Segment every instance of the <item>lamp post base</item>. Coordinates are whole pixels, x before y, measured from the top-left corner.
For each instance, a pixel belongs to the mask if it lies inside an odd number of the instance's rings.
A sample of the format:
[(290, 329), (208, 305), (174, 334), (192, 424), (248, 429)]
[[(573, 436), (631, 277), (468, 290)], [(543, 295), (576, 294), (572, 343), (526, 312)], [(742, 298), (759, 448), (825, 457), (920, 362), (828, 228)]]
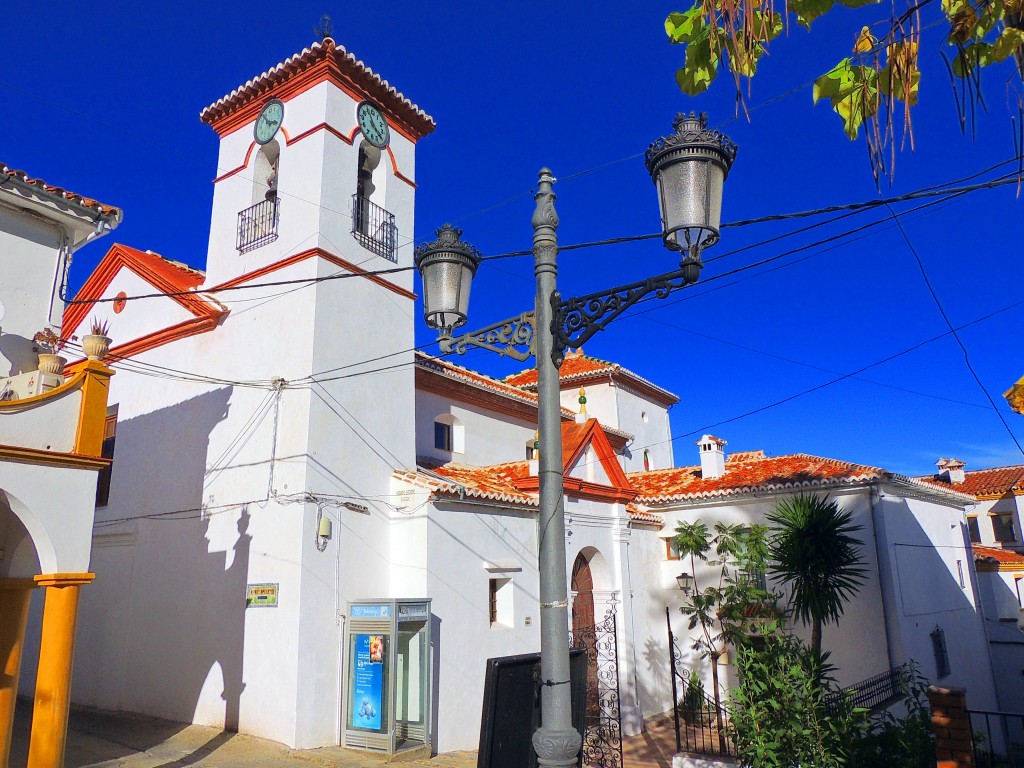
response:
[(550, 730), (542, 727), (533, 733), (532, 741), (534, 749), (538, 757), (538, 763), (542, 766), (569, 768), (578, 764), (577, 757), (581, 747), (582, 741), (580, 734), (575, 730)]

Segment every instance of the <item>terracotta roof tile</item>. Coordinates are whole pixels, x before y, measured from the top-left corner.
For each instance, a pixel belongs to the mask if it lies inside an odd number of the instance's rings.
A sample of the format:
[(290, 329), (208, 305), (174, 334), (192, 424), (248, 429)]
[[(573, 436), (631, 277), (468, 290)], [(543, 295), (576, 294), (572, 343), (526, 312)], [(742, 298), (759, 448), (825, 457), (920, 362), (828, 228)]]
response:
[[(422, 352), (416, 352), (416, 364), (421, 367), (457, 379), (510, 398), (537, 406), (538, 397), (536, 393), (525, 391), (502, 381), (453, 363), (438, 357), (432, 357)], [(562, 408), (563, 418), (573, 418), (574, 414), (568, 409)]]
[[(397, 470), (393, 473), (396, 478), (441, 495), (474, 498), (532, 507), (537, 507), (539, 503), (537, 493), (521, 489), (524, 480), (530, 477), (530, 461), (522, 460), (487, 466), (474, 466), (457, 463), (450, 463), (419, 471)], [(581, 441), (589, 442), (590, 432), (600, 427), (594, 419), (584, 424), (566, 422), (562, 424), (563, 440), (563, 465), (568, 464), (581, 450)], [(663, 526), (663, 519), (658, 515), (627, 502), (626, 509), (631, 520), (652, 525)], [(619, 469), (620, 480), (624, 477)]]
[(936, 485), (976, 496), (1003, 494), (1011, 493), (1015, 491), (1024, 490), (1024, 464), (964, 472), (964, 483), (950, 483), (945, 475), (932, 475), (919, 478), (920, 480)]
[[(765, 457), (762, 452), (736, 453), (726, 464), (726, 474), (716, 478), (703, 479), (700, 466), (695, 466), (631, 473), (627, 475), (632, 486), (639, 491), (638, 502), (649, 504), (661, 504), (688, 499), (735, 495), (756, 491), (838, 486), (882, 478), (924, 486), (930, 484), (891, 473), (879, 468), (804, 454), (797, 454), (775, 457)], [(956, 489), (932, 487), (940, 490), (957, 492)], [(955, 495), (964, 499), (969, 498), (959, 493)]]
[(0, 175), (15, 179), (29, 185), (58, 202), (69, 202), (111, 218), (120, 223), (124, 212), (118, 207), (103, 204), (95, 200), (54, 185), (49, 184), (40, 179), (30, 177), (26, 172), (9, 167), (6, 163), (0, 162)]
[(390, 108), (421, 135), (427, 135), (435, 129), (434, 119), (380, 76), (331, 38), (326, 38), (321, 42), (316, 42), (235, 89), (201, 111), (200, 118), (204, 123), (213, 124), (221, 118), (257, 98), (262, 98), (267, 91), (297, 73), (329, 59), (340, 69), (343, 76), (369, 93), (383, 105)]
[[(620, 377), (632, 381), (657, 394), (668, 403), (678, 402), (678, 396), (623, 367), (621, 365), (587, 355), (581, 349), (568, 352), (559, 371), (560, 380), (564, 383), (583, 380), (598, 376), (607, 376)], [(514, 386), (526, 389), (535, 389), (538, 381), (536, 367), (505, 377), (505, 382)]]
[(1018, 566), (1024, 569), (1024, 555), (1015, 551), (983, 546), (978, 544), (972, 544), (974, 556), (976, 562), (994, 561), (1000, 565)]

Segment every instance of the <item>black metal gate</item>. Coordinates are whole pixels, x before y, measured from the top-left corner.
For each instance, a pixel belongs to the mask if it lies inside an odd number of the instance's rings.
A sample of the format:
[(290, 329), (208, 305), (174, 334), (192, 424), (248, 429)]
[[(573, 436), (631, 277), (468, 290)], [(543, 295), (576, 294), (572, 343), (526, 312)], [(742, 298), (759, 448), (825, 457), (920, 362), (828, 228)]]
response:
[(978, 768), (1024, 768), (1024, 714), (987, 711), (966, 710), (970, 719), (971, 736), (974, 758), (974, 765)]
[(598, 768), (622, 768), (623, 762), (619, 691), (616, 618), (613, 609), (609, 609), (603, 619), (588, 627), (574, 627), (571, 646), (585, 651), (587, 658), (587, 690), (584, 720), (585, 728), (582, 747), (582, 765)]
[(673, 714), (677, 752), (689, 752), (709, 755), (736, 756), (736, 749), (727, 732), (727, 713), (702, 691), (686, 691), (691, 681), (683, 672), (682, 655), (671, 627), (670, 611), (666, 607), (666, 615), (671, 673), (673, 704)]

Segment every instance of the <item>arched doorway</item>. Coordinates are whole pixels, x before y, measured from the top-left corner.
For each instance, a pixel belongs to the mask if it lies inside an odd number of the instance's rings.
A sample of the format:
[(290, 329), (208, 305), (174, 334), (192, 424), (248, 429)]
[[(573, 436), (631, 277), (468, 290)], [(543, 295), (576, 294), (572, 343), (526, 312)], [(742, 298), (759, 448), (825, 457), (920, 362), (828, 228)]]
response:
[[(610, 609), (605, 612), (608, 594), (614, 599), (615, 593), (607, 591), (609, 579), (607, 564), (599, 551), (592, 547), (586, 547), (577, 555), (571, 570), (573, 647), (584, 651), (587, 659), (587, 672), (584, 723), (585, 730), (583, 748), (584, 764), (609, 768), (621, 768), (623, 764), (619, 699), (617, 637), (615, 611)], [(595, 604), (595, 585), (601, 612), (599, 616)]]
[(571, 589), (574, 594), (572, 606), (572, 624), (575, 637), (580, 635), (580, 630), (586, 627), (593, 627), (595, 622), (595, 613), (593, 589), (594, 589), (593, 576), (588, 560), (581, 551), (577, 556), (572, 569)]

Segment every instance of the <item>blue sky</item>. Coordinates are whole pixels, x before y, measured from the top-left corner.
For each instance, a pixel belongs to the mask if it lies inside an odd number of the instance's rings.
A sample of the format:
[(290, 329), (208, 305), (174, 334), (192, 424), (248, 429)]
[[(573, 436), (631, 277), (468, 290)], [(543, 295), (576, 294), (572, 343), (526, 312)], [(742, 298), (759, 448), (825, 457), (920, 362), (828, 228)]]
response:
[[(563, 244), (650, 233), (659, 228), (655, 193), (640, 155), (679, 111), (702, 110), (741, 147), (725, 191), (725, 222), (876, 198), (863, 140), (850, 144), (827, 105), (812, 106), (809, 82), (849, 52), (860, 26), (886, 18), (888, 6), (838, 11), (817, 22), (811, 35), (797, 28), (775, 43), (747, 97), (751, 120), (736, 115), (734, 92), (727, 77), (697, 99), (683, 96), (673, 82), (683, 49), (666, 44), (662, 22), (680, 3), (573, 2), (341, 4), (340, 2), (107, 4), (101, 12), (81, 4), (15, 5), (5, 10), (5, 38), (18, 43), (0, 75), (5, 107), (3, 161), (53, 183), (125, 208), (125, 221), (113, 236), (77, 255), (72, 280), (79, 286), (113, 240), (203, 267), (218, 139), (197, 117), (201, 108), (315, 40), (313, 25), (324, 12), (334, 17), (335, 38), (434, 117), (439, 129), (418, 144), (416, 242), (431, 238), (432, 229), (450, 220), (486, 255), (530, 247), (531, 190), (541, 165), (554, 169)], [(681, 395), (671, 414), (677, 464), (694, 463), (696, 438), (705, 430), (727, 439), (730, 450), (764, 449), (770, 454), (808, 452), (915, 474), (931, 472), (938, 456), (958, 456), (971, 468), (1024, 462), (1024, 458), (967, 369), (962, 351), (950, 336), (776, 407), (758, 410), (915, 346), (948, 330), (904, 238), (890, 221), (740, 274), (742, 281), (712, 280), (620, 320), (588, 344), (586, 352), (621, 364)], [(1017, 277), (1019, 200), (1012, 185), (907, 214), (903, 224), (948, 317), (956, 327), (1021, 301)], [(979, 113), (974, 136), (961, 136), (938, 28), (925, 32), (920, 106), (915, 111), (915, 150), (898, 153), (891, 196), (969, 176), (1015, 155), (1008, 105), (1015, 98), (1007, 69), (984, 73), (989, 114)], [(640, 242), (564, 253), (559, 262), (562, 295), (583, 293), (670, 270), (676, 261), (658, 242)], [(961, 331), (972, 366), (1022, 442), (1024, 419), (1008, 411), (1000, 394), (1024, 373), (1018, 342), (1024, 310), (1021, 304)], [(725, 229), (703, 279), (875, 222), (883, 213), (863, 213), (771, 244), (752, 246), (823, 218)], [(474, 285), (470, 328), (484, 325), (527, 309), (533, 297), (531, 260), (523, 257), (483, 265)], [(499, 376), (521, 367), (478, 352), (458, 362)], [(428, 343), (433, 334), (421, 323), (416, 339)]]

